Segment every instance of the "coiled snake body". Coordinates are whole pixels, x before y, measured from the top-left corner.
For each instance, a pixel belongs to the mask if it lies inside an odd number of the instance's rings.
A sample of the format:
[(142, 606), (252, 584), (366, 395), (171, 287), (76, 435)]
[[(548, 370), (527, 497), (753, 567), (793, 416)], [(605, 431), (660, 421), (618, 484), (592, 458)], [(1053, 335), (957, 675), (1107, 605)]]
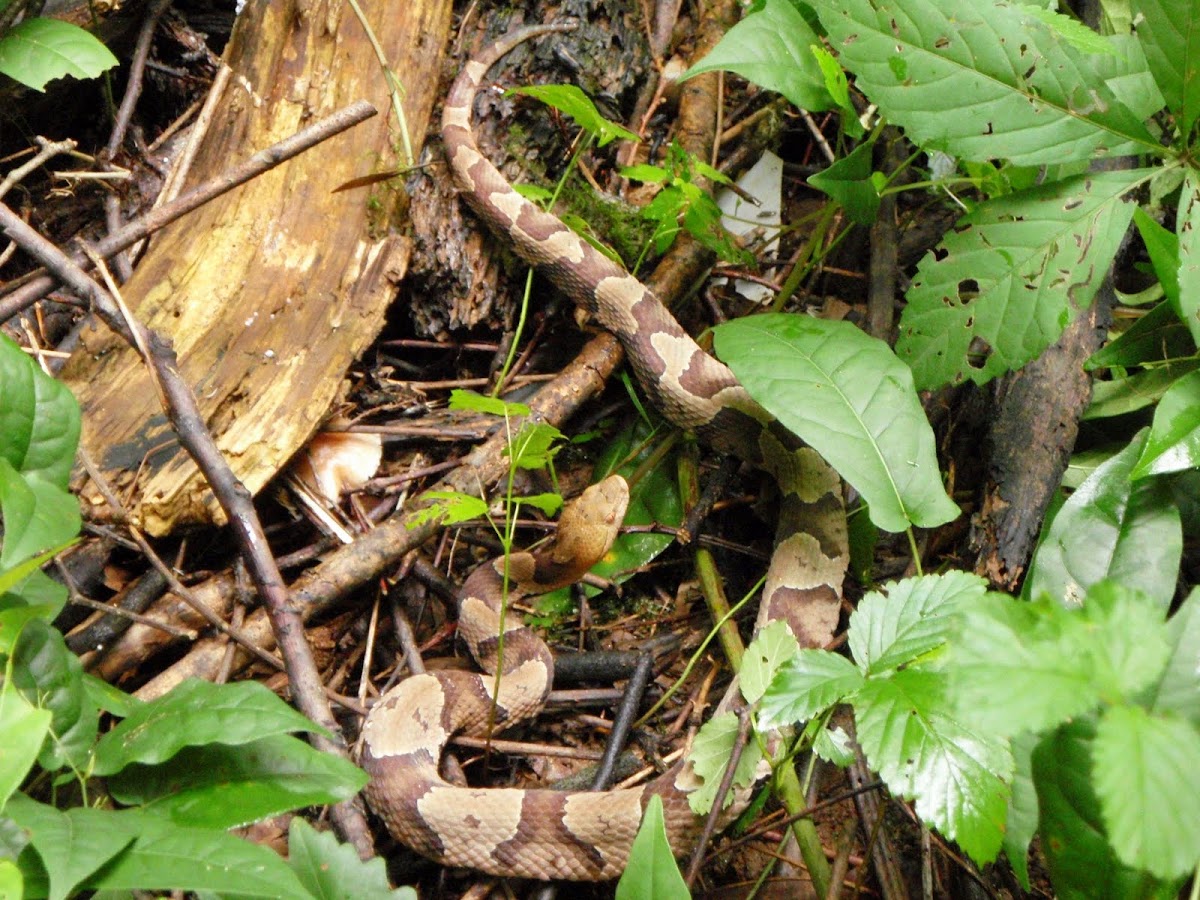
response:
[[(803, 646), (823, 646), (833, 634), (848, 557), (839, 479), (815, 452), (799, 446), (745, 391), (728, 368), (703, 351), (647, 288), (559, 221), (520, 196), (477, 148), (470, 125), (473, 100), (488, 69), (519, 42), (571, 26), (551, 25), (519, 29), (494, 44), (464, 66), (445, 102), (442, 132), (451, 170), (468, 203), (484, 222), (621, 341), (644, 391), (669, 421), (767, 471), (779, 483), (782, 495), (779, 534), (759, 613), (758, 627), (771, 620), (786, 621)], [(512, 618), (504, 624), (503, 677), (493, 703), (494, 677), (452, 671), (411, 677), (392, 689), (373, 707), (364, 726), (363, 764), (371, 776), (367, 799), (399, 841), (440, 862), (497, 874), (543, 879), (604, 880), (622, 872), (646, 802), (654, 793), (662, 798), (671, 846), (682, 853), (698, 826), (685, 797), (698, 783), (689, 766), (679, 766), (641, 788), (598, 792), (465, 788), (448, 785), (437, 773), (443, 744), (456, 732), (486, 733), (489, 720), (504, 727), (538, 712), (550, 687), (554, 666), (547, 646), (531, 631)], [(509, 558), (509, 599), (571, 582), (605, 552), (625, 511), (625, 483), (615, 477), (595, 486), (564, 514), (559, 535), (573, 535), (585, 509), (599, 507), (605, 521), (578, 529), (587, 547), (559, 546), (538, 554), (517, 554)], [(494, 671), (503, 587), (502, 559), (475, 569), (460, 593), (459, 628), (482, 667)]]

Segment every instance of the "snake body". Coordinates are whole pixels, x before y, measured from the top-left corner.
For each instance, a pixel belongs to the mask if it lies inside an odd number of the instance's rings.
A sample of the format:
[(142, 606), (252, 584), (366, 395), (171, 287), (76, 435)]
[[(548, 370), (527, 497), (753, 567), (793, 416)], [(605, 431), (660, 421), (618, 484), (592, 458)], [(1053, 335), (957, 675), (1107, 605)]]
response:
[[(473, 101), (488, 70), (517, 44), (542, 34), (568, 30), (572, 26), (550, 25), (517, 29), (466, 63), (447, 96), (441, 130), (453, 177), (476, 214), (527, 261), (621, 341), (644, 392), (671, 423), (692, 431), (718, 451), (733, 453), (772, 475), (782, 493), (779, 535), (757, 622), (786, 621), (803, 646), (824, 646), (835, 630), (848, 555), (839, 480), (815, 452), (799, 446), (745, 390), (727, 367), (703, 351), (648, 288), (569, 229), (560, 220), (521, 197), (477, 148), (471, 127)], [(489, 721), (506, 726), (537, 712), (550, 688), (553, 665), (548, 649), (533, 632), (514, 622), (504, 631), (504, 675), (493, 703), (494, 678), (458, 671), (410, 677), (376, 703), (365, 722), (363, 764), (371, 776), (366, 798), (398, 840), (436, 861), (497, 874), (543, 879), (602, 880), (621, 874), (649, 796), (662, 797), (669, 839), (678, 853), (687, 847), (698, 826), (685, 797), (698, 783), (689, 766), (679, 766), (641, 788), (600, 792), (460, 788), (445, 783), (436, 771), (442, 748), (453, 732), (487, 734)], [(493, 666), (503, 592), (502, 559), (472, 572), (459, 596), (460, 629), (483, 668)], [(542, 554), (522, 554), (509, 559), (509, 595), (548, 589), (577, 576), (566, 557), (577, 552), (557, 547)], [(619, 526), (624, 482), (595, 485), (566, 517), (582, 518), (580, 511), (595, 504), (606, 510), (604, 530)]]

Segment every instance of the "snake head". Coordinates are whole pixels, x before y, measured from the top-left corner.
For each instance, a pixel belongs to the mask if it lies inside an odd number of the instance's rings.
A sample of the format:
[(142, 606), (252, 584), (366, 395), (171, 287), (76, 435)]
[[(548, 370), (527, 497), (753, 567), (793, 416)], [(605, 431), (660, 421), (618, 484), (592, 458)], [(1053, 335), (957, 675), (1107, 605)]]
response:
[(617, 536), (629, 503), (629, 489), (624, 477), (614, 474), (586, 489), (581, 495), (565, 506), (560, 518), (557, 536), (552, 553), (556, 563), (565, 564), (569, 561), (582, 574), (607, 554)]

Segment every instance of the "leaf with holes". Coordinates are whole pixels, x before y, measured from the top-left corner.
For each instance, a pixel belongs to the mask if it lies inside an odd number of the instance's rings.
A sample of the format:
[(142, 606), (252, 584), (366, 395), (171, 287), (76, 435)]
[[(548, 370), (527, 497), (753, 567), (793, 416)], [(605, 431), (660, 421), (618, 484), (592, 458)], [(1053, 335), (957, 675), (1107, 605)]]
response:
[(896, 354), (911, 366), (919, 390), (970, 379), (980, 384), (1027, 363), (1057, 339), (1070, 321), (1089, 305), (1125, 233), (1135, 206), (1123, 197), (1147, 175), (1147, 171), (1122, 171), (1075, 177), (985, 202), (964, 218), (919, 265), (901, 321)]
[(1120, 101), (1096, 67), (1096, 57), (1081, 52), (1055, 30), (1018, 5), (982, 0), (910, 0), (900, 5), (884, 0), (827, 0), (816, 7), (843, 65), (856, 75), (856, 83), (890, 121), (905, 128), (910, 138), (923, 147), (974, 161), (1004, 158), (1025, 166), (1087, 160), (1096, 155), (1162, 154), (1163, 150), (1135, 114)]
[(820, 453), (869, 503), (871, 520), (883, 530), (898, 532), (912, 525), (931, 528), (954, 519), (960, 511), (944, 492), (938, 467), (933, 434), (913, 386), (912, 374), (883, 342), (869, 336), (850, 323), (816, 319), (802, 315), (776, 314), (747, 317), (714, 328), (716, 353), (729, 365), (748, 392), (783, 424)]

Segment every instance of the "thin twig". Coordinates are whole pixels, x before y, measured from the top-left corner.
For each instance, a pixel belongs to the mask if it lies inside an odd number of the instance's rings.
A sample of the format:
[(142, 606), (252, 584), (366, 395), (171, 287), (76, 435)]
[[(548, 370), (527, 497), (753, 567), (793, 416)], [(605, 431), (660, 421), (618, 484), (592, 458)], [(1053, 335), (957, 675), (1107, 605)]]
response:
[[(183, 446), (203, 474), (230, 522), (230, 528), (266, 609), (277, 641), (286, 663), (292, 696), (299, 709), (335, 737), (312, 734), (314, 747), (349, 759), (349, 754), (327, 700), (317, 666), (305, 638), (302, 621), (292, 602), (270, 551), (249, 492), (236, 477), (205, 426), (195, 395), (180, 373), (174, 348), (158, 334), (135, 321), (127, 322), (112, 297), (56, 247), (19, 218), (6, 206), (0, 203), (0, 228), (79, 296), (86, 298), (107, 326), (134, 345), (136, 331), (150, 352), (149, 362), (156, 373), (166, 401), (165, 411)], [(363, 859), (373, 855), (371, 836), (361, 812), (348, 801), (335, 807), (332, 813), (344, 837), (355, 845)]]
[[(93, 245), (94, 252), (106, 258), (124, 249), (202, 205), (376, 114), (375, 108), (366, 101), (358, 101), (338, 112), (257, 153), (242, 163), (188, 192), (176, 200), (137, 218)], [(50, 274), (45, 273), (28, 279), (0, 300), (0, 322), (6, 320), (47, 295), (58, 286), (59, 280)], [(80, 251), (67, 258), (74, 266), (86, 265), (86, 256)]]

